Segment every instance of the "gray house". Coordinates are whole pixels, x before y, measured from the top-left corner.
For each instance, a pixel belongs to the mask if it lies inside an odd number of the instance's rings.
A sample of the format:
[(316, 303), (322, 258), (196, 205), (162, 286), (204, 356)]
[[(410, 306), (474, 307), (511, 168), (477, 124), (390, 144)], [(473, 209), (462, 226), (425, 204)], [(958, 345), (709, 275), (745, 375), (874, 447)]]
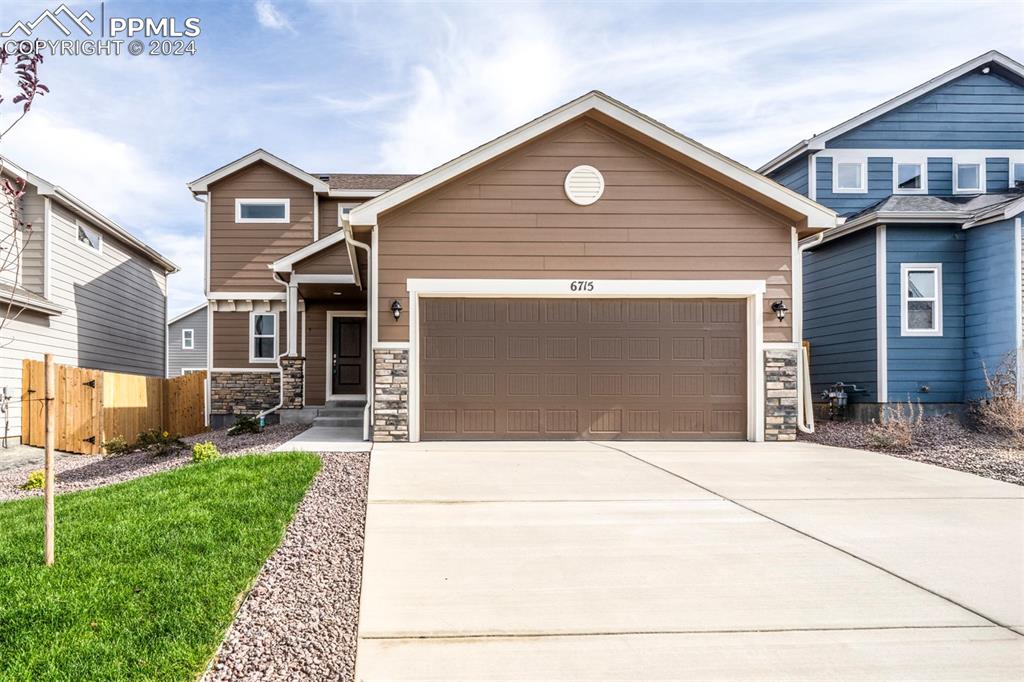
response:
[(195, 371), (204, 371), (207, 367), (207, 331), (208, 305), (204, 303), (169, 320), (167, 324), (167, 378), (179, 376)]
[(0, 211), (0, 246), (5, 254), (20, 254), (13, 268), (10, 261), (0, 269), (0, 400), (0, 446), (20, 442), (23, 359), (42, 359), (45, 353), (53, 353), (57, 362), (79, 367), (162, 377), (165, 370), (165, 352), (167, 275), (177, 271), (176, 266), (146, 244), (72, 194), (2, 158), (2, 178), (25, 184), (25, 194), (18, 201), (22, 224), (16, 224), (6, 210)]

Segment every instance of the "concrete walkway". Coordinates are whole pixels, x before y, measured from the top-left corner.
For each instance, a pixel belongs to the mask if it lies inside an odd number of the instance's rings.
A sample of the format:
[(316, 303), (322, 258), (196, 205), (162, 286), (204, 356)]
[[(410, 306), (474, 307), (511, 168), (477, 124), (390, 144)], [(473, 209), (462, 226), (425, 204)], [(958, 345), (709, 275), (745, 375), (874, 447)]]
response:
[(808, 444), (548, 443), (377, 444), (371, 464), (357, 666), (358, 680), (764, 680), (879, 679), (1018, 680), (1024, 663), (1024, 488), (885, 455)]
[[(34, 465), (40, 468), (44, 466), (45, 453), (43, 448), (19, 444), (4, 448), (0, 447), (0, 472)], [(56, 451), (54, 453), (55, 459), (62, 459), (66, 457), (76, 457), (77, 455)]]
[(310, 452), (369, 452), (372, 448), (372, 442), (363, 441), (363, 427), (335, 427), (313, 426), (290, 440), (277, 447), (274, 451), (279, 452), (301, 451)]

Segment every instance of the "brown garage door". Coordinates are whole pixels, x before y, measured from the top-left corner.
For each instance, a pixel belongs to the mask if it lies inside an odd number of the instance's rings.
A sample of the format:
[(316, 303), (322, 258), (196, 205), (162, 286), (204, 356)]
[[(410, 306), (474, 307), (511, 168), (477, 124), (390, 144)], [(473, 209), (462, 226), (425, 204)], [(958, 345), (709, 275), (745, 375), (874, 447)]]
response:
[(743, 300), (549, 299), (438, 299), (421, 300), (420, 343), (421, 439), (434, 439), (742, 439), (746, 437), (746, 306)]

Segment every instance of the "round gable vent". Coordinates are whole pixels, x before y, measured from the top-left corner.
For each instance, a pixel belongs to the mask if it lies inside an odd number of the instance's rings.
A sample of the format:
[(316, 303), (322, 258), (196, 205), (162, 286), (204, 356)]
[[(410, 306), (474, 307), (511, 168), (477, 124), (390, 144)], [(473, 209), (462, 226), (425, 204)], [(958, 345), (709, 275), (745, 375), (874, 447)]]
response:
[(580, 165), (570, 170), (565, 179), (564, 187), (567, 197), (575, 204), (583, 206), (594, 204), (602, 195), (605, 187), (604, 177), (596, 168), (588, 165)]

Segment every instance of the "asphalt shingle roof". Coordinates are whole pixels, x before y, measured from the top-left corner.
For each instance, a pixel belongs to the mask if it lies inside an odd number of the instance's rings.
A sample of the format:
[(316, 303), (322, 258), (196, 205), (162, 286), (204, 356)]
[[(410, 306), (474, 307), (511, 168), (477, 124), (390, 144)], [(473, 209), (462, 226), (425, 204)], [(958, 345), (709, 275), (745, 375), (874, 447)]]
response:
[(849, 217), (848, 221), (875, 212), (894, 213), (943, 212), (976, 214), (1019, 199), (1024, 198), (1024, 191), (1010, 191), (1001, 193), (970, 195), (937, 196), (925, 195), (891, 195)]
[(402, 174), (365, 174), (343, 173), (326, 173), (320, 174), (312, 174), (328, 182), (329, 188), (333, 190), (391, 190), (419, 176), (418, 175)]

